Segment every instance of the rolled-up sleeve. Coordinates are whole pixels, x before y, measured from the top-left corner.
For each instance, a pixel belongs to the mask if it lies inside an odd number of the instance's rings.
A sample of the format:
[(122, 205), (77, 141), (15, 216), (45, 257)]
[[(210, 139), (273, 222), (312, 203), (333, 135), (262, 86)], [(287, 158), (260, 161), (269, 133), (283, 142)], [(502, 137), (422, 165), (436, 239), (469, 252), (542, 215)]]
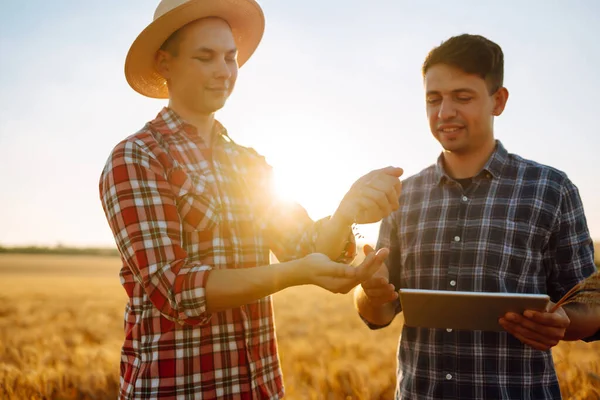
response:
[(593, 242), (589, 233), (582, 203), (578, 190), (572, 182), (567, 179), (563, 187), (561, 195), (561, 202), (554, 229), (550, 237), (544, 257), (544, 261), (548, 274), (548, 286), (551, 299), (556, 302), (569, 290), (575, 285), (596, 271), (594, 256)]
[(172, 191), (162, 166), (146, 149), (130, 139), (118, 144), (111, 154), (102, 173), (99, 186), (102, 205), (117, 246), (127, 267), (131, 270), (135, 280), (143, 289), (149, 300), (164, 317), (182, 324), (194, 325), (207, 323), (211, 317), (206, 311), (205, 286), (211, 267), (195, 262), (190, 262), (181, 242), (182, 232), (182, 222), (178, 212), (175, 195)]

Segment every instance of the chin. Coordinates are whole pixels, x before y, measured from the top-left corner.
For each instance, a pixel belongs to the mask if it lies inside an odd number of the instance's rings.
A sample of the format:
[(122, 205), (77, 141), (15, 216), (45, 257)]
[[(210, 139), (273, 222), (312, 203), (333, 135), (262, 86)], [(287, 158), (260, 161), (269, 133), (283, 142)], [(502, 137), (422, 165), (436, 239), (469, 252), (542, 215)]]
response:
[(222, 98), (224, 99), (216, 99), (212, 101), (207, 102), (206, 104), (207, 108), (213, 109), (216, 111), (217, 111), (223, 108), (225, 105), (227, 101), (227, 98)]
[(445, 151), (460, 153), (467, 151), (468, 147), (467, 145), (458, 140), (439, 140), (440, 143)]
[(205, 103), (198, 105), (197, 110), (203, 113), (207, 114), (211, 114), (216, 112), (223, 108), (225, 104), (224, 100), (223, 102), (211, 102)]

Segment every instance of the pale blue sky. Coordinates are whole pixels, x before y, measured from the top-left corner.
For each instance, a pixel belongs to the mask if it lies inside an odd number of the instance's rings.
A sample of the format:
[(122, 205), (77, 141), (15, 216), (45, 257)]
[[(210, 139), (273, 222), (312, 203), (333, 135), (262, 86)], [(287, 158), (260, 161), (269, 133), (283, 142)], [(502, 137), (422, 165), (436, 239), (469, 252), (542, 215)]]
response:
[[(354, 179), (374, 168), (398, 164), (410, 175), (433, 163), (441, 150), (429, 132), (426, 120), (420, 66), (428, 51), (450, 36), (466, 32), (485, 35), (501, 45), (505, 53), (505, 83), (511, 94), (505, 114), (496, 120), (496, 135), (510, 151), (564, 170), (580, 189), (593, 238), (600, 239), (600, 191), (597, 178), (600, 143), (598, 128), (600, 82), (599, 73), (600, 1), (507, 1), (491, 3), (478, 1), (384, 1), (262, 0), (267, 22), (264, 40), (253, 58), (241, 69), (235, 93), (218, 116), (235, 140), (258, 149), (276, 169), (278, 180), (289, 195), (304, 204), (314, 218), (330, 214)], [(157, 1), (141, 0), (32, 1), (7, 3), (0, 15), (1, 92), (0, 97), (0, 245), (28, 244), (114, 245), (98, 199), (97, 182), (111, 147), (152, 119), (166, 102), (144, 98), (128, 88), (123, 73), (123, 62), (130, 43), (151, 19)], [(376, 239), (376, 225), (362, 229), (370, 241)]]

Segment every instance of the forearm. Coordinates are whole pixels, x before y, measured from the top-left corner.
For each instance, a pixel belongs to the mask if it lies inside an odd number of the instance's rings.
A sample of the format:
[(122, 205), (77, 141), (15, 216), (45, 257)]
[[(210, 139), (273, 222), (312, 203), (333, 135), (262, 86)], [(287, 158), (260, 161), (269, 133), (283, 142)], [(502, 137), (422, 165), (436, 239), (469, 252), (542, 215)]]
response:
[(375, 325), (387, 325), (393, 320), (396, 314), (395, 305), (393, 301), (380, 305), (376, 305), (371, 302), (360, 285), (355, 289), (354, 296), (354, 301), (356, 309), (363, 318)]
[(275, 293), (288, 287), (308, 283), (303, 281), (299, 273), (302, 269), (298, 267), (298, 261), (291, 261), (282, 263), (245, 269), (224, 269), (212, 270), (207, 279), (205, 290), (207, 312), (211, 313), (242, 306)]
[(569, 341), (580, 340), (591, 336), (600, 331), (600, 306), (595, 306), (586, 304), (574, 303), (573, 303), (562, 306), (570, 319), (570, 324), (566, 331), (564, 339)]
[(348, 240), (348, 236), (352, 233), (351, 222), (345, 220), (340, 214), (335, 212), (330, 219), (324, 222), (315, 244), (316, 252), (326, 254), (331, 260), (336, 260), (341, 255)]

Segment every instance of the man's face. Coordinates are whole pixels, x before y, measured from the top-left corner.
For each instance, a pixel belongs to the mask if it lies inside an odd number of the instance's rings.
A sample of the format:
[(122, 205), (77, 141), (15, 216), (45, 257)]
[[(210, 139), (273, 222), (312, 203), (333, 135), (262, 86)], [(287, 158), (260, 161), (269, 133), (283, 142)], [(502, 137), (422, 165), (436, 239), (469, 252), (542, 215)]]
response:
[(238, 73), (237, 56), (237, 50), (231, 29), (225, 21), (217, 18), (206, 18), (192, 23), (183, 28), (175, 45), (175, 56), (171, 52), (160, 50), (157, 56), (158, 69), (167, 80), (169, 87), (169, 96), (171, 101), (192, 111), (204, 114), (210, 114), (222, 108), (234, 87)]
[(477, 75), (468, 74), (458, 68), (443, 64), (436, 64), (429, 69), (425, 75), (424, 80), (426, 96), (426, 109), (431, 131), (434, 137), (438, 140), (445, 150), (459, 154), (470, 154), (486, 148), (494, 142), (493, 129), (493, 117), (500, 114), (503, 110), (508, 92), (503, 88), (494, 94), (490, 95), (486, 81)]

